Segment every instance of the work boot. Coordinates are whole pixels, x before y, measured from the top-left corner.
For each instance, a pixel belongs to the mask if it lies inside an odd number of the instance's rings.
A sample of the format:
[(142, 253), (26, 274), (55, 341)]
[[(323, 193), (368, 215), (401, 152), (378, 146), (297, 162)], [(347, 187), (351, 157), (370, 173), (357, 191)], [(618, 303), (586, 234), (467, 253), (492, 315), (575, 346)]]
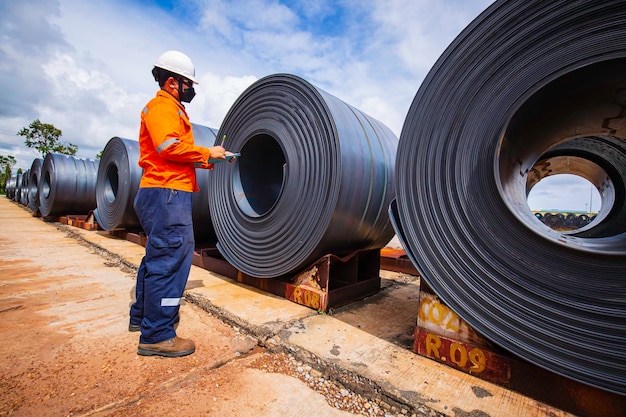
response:
[[(129, 323), (128, 330), (130, 332), (139, 332), (141, 329), (141, 324), (135, 324)], [(180, 315), (177, 315), (174, 322), (174, 325), (177, 325), (179, 323), (180, 319)]]
[(154, 344), (145, 344), (139, 343), (137, 353), (143, 356), (152, 356), (177, 357), (189, 355), (195, 352), (195, 345), (193, 341), (176, 336), (176, 337)]

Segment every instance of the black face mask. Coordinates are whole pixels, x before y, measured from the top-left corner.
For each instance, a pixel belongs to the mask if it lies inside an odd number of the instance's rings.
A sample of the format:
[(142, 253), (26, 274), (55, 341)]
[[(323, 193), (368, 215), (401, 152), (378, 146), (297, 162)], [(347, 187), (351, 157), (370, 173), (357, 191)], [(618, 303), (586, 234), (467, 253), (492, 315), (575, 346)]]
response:
[(180, 101), (183, 102), (190, 103), (195, 96), (196, 94), (192, 84), (188, 89), (184, 90), (183, 89), (183, 80), (182, 78), (178, 80), (178, 89)]

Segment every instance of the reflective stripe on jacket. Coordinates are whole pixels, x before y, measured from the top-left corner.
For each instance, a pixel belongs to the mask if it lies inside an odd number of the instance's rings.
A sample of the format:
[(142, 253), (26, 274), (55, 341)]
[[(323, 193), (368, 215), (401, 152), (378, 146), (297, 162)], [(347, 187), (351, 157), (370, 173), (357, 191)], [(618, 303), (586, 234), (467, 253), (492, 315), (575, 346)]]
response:
[(147, 103), (142, 112), (139, 139), (140, 152), (139, 165), (143, 170), (140, 186), (145, 188), (154, 187), (175, 189), (188, 192), (199, 191), (196, 179), (195, 168), (212, 168), (212, 164), (207, 163), (211, 151), (206, 147), (195, 146), (191, 123), (183, 105), (174, 97), (163, 90), (159, 90), (154, 98)]

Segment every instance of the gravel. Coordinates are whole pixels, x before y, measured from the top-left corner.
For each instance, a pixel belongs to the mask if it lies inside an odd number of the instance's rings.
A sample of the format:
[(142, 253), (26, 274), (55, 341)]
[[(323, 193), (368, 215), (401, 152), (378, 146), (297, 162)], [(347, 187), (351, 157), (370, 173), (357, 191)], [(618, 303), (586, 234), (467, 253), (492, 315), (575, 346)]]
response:
[(401, 406), (393, 405), (379, 398), (368, 398), (345, 387), (339, 382), (327, 377), (321, 372), (285, 353), (266, 353), (253, 363), (252, 367), (266, 371), (280, 373), (295, 377), (320, 394), (324, 396), (329, 405), (338, 409), (346, 411), (356, 415), (371, 417), (438, 417), (443, 415), (425, 407), (419, 407), (415, 410), (411, 410), (409, 406)]

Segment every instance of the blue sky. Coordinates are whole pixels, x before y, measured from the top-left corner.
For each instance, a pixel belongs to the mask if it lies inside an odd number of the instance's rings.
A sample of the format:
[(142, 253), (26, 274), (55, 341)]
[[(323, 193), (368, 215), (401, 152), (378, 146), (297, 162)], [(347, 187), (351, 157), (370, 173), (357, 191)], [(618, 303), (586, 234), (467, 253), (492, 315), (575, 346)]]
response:
[[(62, 130), (62, 141), (79, 145), (78, 157), (93, 158), (113, 136), (136, 139), (140, 109), (157, 91), (149, 72), (157, 57), (168, 49), (181, 50), (193, 59), (199, 83), (196, 99), (186, 107), (193, 122), (216, 128), (241, 92), (259, 78), (281, 72), (296, 74), (384, 123), (398, 136), (410, 105), (422, 81), (436, 60), (455, 37), (490, 4), (492, 0), (282, 0), (189, 0), (185, 1), (113, 0), (105, 1), (61, 0), (0, 1), (0, 88), (0, 154), (16, 156), (19, 168), (28, 169), (36, 155), (16, 133), (37, 118)], [(585, 207), (581, 201), (566, 201), (576, 197), (560, 184), (557, 202), (548, 188), (533, 208), (564, 206)], [(569, 178), (566, 185), (587, 185)]]

